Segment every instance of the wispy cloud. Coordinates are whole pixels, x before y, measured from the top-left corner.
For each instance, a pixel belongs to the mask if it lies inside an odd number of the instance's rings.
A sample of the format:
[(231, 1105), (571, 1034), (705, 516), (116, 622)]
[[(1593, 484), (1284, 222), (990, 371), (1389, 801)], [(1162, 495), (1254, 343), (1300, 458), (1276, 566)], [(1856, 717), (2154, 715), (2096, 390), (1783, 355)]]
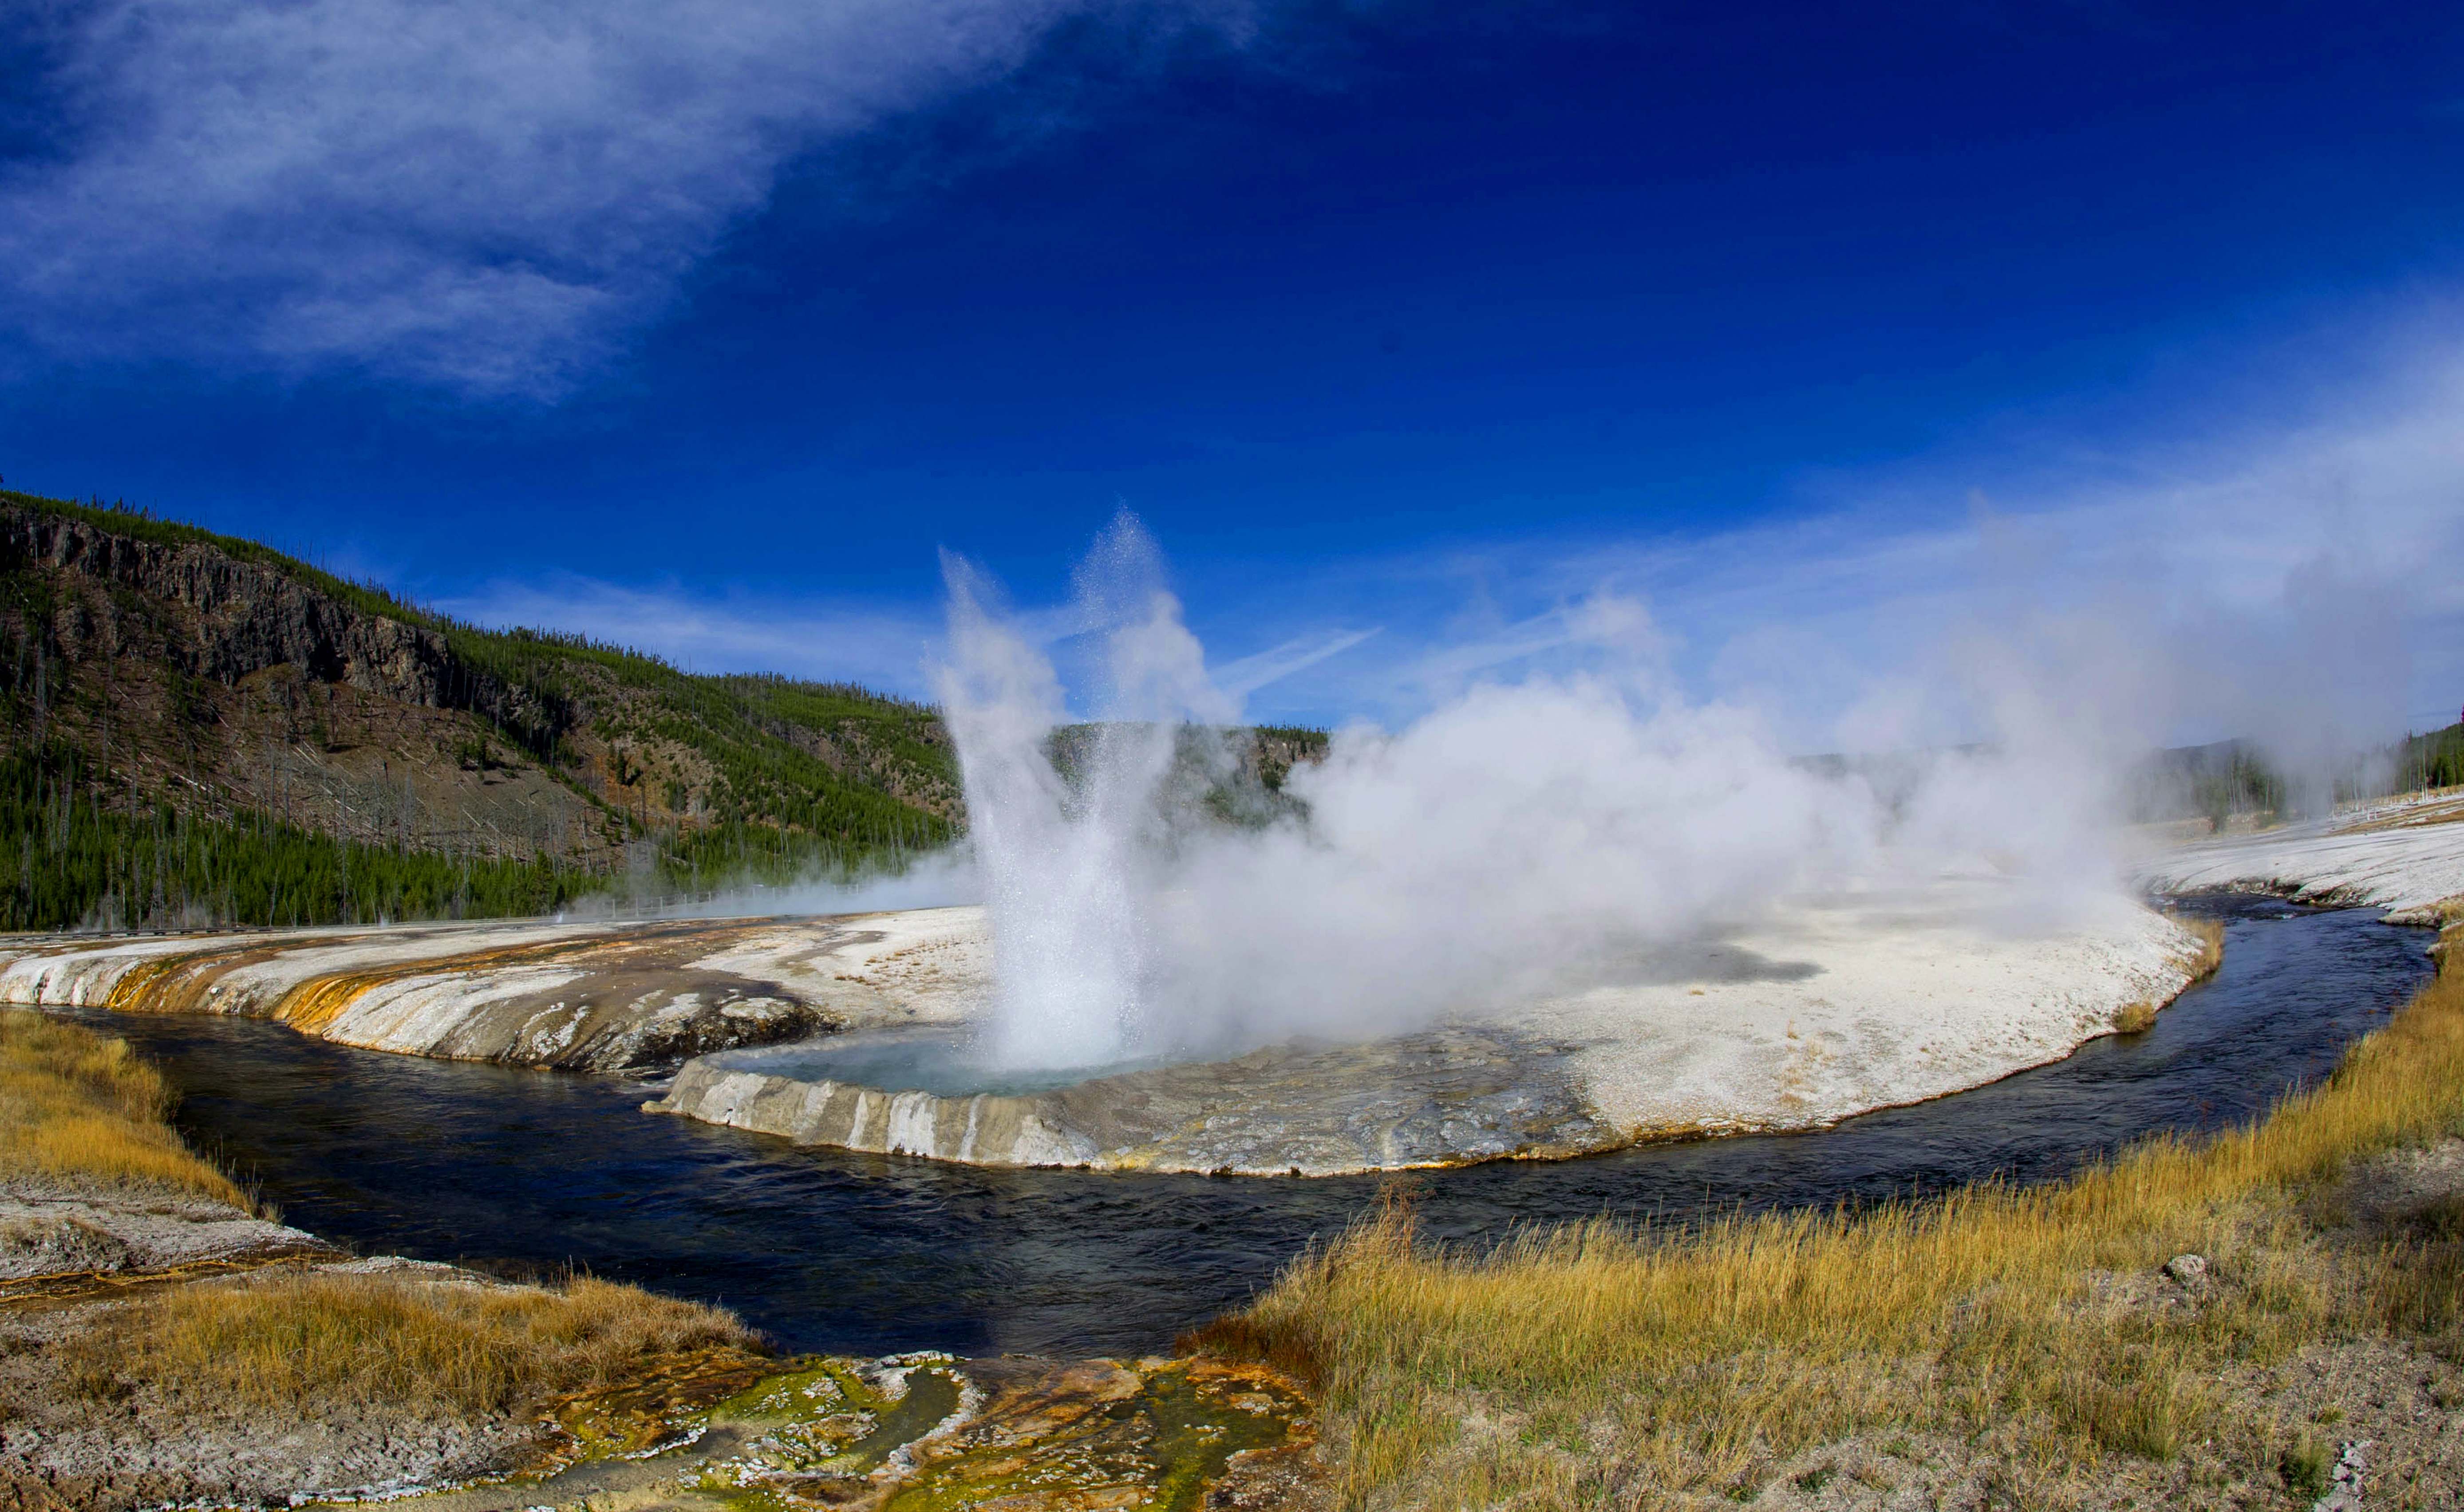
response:
[(99, 0), (61, 11), (39, 7), (52, 119), (67, 123), (55, 151), (0, 171), (0, 320), (59, 352), (248, 359), (281, 370), (348, 364), (478, 391), (553, 392), (668, 297), (683, 271), (766, 196), (782, 164), (800, 152), (1014, 69), (1054, 23), (1101, 0)]
[(1225, 662), (1211, 669), (1210, 675), (1219, 688), (1236, 697), (1243, 697), (1359, 646), (1382, 632), (1382, 626), (1360, 630), (1332, 630), (1296, 636), (1265, 650)]
[(439, 600), (433, 606), (456, 618), (496, 628), (526, 626), (559, 630), (655, 654), (685, 669), (703, 672), (771, 671), (825, 681), (851, 681), (912, 697), (928, 697), (927, 663), (939, 645), (942, 629), (937, 605), (870, 605), (763, 600), (693, 592), (675, 585), (635, 587), (567, 574), (529, 582), (497, 581), (466, 596)]

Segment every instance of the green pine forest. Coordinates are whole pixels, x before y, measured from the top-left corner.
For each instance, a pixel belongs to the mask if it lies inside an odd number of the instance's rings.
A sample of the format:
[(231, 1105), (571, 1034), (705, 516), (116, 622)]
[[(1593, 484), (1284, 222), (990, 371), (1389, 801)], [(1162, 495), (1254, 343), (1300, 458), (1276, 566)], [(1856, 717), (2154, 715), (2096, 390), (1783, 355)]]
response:
[(607, 879), (540, 862), (476, 860), (339, 839), (253, 813), (231, 819), (204, 818), (164, 802), (114, 803), (105, 783), (70, 750), (57, 745), (0, 758), (0, 859), (8, 883), (0, 892), (0, 929), (53, 931), (83, 926), (112, 928), (358, 923), (418, 918), (513, 916), (548, 912), (608, 885)]

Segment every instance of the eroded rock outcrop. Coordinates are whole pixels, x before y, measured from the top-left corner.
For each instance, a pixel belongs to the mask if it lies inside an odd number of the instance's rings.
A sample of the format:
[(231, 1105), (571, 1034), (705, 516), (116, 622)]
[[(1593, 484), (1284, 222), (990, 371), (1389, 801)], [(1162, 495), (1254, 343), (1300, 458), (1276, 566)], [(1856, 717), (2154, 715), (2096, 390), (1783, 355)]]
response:
[[(472, 711), (542, 749), (576, 722), (572, 708), (462, 662), (439, 632), (363, 608), (304, 583), (281, 569), (248, 561), (209, 544), (152, 542), (110, 532), (79, 518), (21, 509), (0, 509), (0, 563), (36, 563), (143, 596), (133, 600), (99, 594), (78, 600), (53, 626), (67, 660), (115, 656), (132, 643), (173, 660), (191, 676), (231, 684), (274, 667), (296, 666), (319, 682), (341, 683), (406, 704)], [(185, 624), (171, 628), (154, 623), (162, 604), (181, 610)]]

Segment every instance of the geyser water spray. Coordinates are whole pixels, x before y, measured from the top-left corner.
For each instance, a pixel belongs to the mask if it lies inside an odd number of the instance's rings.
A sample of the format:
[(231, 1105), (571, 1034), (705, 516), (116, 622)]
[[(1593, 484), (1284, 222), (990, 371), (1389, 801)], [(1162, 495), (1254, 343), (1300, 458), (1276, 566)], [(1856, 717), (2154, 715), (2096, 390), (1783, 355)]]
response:
[(1055, 740), (1068, 714), (1053, 664), (998, 606), (995, 586), (963, 559), (945, 557), (951, 654), (938, 689), (959, 757), (977, 862), (984, 883), (995, 951), (997, 997), (986, 1050), (1001, 1064), (1023, 1067), (1094, 1065), (1122, 1059), (1144, 1048), (1147, 995), (1154, 983), (1151, 856), (1166, 817), (1156, 807), (1185, 722), (1236, 719), (1238, 708), (1206, 681), (1201, 648), (1182, 625), (1178, 601), (1164, 587), (1160, 556), (1141, 527), (1126, 513), (1113, 522), (1076, 577), (1080, 624), (1104, 638), (1106, 684), (1100, 720), (1062, 753)]

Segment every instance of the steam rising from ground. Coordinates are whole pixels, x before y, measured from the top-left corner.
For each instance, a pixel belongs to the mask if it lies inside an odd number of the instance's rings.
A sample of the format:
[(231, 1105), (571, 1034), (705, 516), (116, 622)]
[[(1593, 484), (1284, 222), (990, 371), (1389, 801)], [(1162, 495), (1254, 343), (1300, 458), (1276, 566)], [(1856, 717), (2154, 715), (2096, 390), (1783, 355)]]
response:
[(1082, 707), (1097, 723), (1057, 746), (1070, 706), (1052, 660), (979, 568), (947, 559), (949, 656), (938, 689), (960, 758), (975, 847), (994, 933), (999, 994), (988, 1050), (1013, 1066), (1067, 1066), (1242, 1047), (1297, 1034), (1348, 1035), (1402, 1029), (1446, 1015), (1649, 972), (1684, 945), (1750, 920), (1784, 894), (1990, 868), (2013, 877), (2007, 924), (2057, 923), (2117, 896), (2115, 865), (2097, 839), (2096, 786), (2078, 757), (2046, 710), (2013, 701), (2029, 740), (1881, 767), (1792, 761), (1750, 712), (1685, 701), (1658, 671), (1640, 606), (1608, 600), (1585, 606), (1602, 653), (1591, 671), (1477, 686), (1393, 734), (1363, 727), (1337, 732), (1325, 761), (1294, 770), (1281, 802), (1240, 791), (1235, 700), (1212, 683), (1152, 539), (1126, 515), (1108, 530), (1078, 575), (1072, 623), (1101, 643), (1097, 684)]

